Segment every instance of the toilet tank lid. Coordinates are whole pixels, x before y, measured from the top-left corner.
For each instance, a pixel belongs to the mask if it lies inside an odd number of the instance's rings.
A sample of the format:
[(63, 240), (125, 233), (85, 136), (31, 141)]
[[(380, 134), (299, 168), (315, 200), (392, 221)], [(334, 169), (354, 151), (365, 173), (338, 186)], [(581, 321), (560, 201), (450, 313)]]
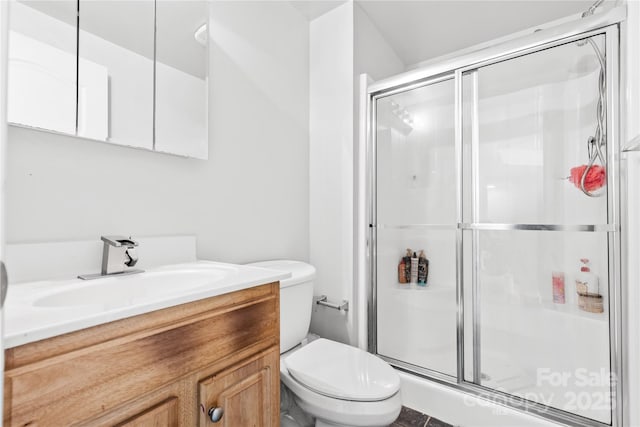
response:
[(280, 281), (280, 287), (283, 288), (314, 280), (316, 271), (313, 266), (304, 262), (292, 260), (270, 260), (268, 261), (256, 262), (248, 264), (247, 265), (263, 268), (291, 273), (291, 277)]

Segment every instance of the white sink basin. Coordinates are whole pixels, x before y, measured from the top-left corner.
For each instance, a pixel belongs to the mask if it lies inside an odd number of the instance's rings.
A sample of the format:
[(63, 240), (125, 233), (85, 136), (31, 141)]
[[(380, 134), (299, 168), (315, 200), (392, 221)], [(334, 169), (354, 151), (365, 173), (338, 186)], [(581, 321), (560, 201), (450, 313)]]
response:
[(183, 304), (285, 279), (291, 274), (256, 267), (204, 261), (152, 268), (142, 273), (109, 277), (86, 281), (78, 279), (37, 281), (10, 285), (5, 306), (5, 347), (9, 348), (62, 334), (176, 305)]
[(172, 271), (154, 271), (117, 277), (111, 277), (82, 282), (77, 282), (73, 285), (41, 297), (34, 300), (33, 305), (37, 307), (63, 307), (86, 306), (99, 306), (103, 308), (117, 307), (119, 308), (140, 303), (146, 303), (173, 295), (182, 294), (186, 291), (205, 286), (213, 286), (233, 272), (232, 268), (219, 268), (185, 269), (179, 269)]

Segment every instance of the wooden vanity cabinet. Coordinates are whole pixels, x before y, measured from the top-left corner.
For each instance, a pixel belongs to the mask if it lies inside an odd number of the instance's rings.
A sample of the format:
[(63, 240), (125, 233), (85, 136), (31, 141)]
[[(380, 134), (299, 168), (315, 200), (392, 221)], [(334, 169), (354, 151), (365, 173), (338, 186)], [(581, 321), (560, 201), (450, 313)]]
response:
[(199, 427), (211, 426), (211, 421), (208, 415), (209, 408), (222, 408), (224, 413), (218, 424), (225, 427), (245, 426), (268, 427), (277, 427), (279, 423), (279, 408), (273, 408), (271, 401), (275, 395), (279, 396), (279, 349), (271, 349), (262, 355), (240, 364), (235, 365), (199, 382), (199, 400), (201, 411), (199, 419)]
[(178, 396), (173, 396), (166, 400), (146, 409), (123, 422), (116, 425), (119, 427), (141, 427), (164, 426), (179, 426)]
[[(240, 427), (279, 426), (279, 283), (273, 283), (116, 321), (6, 350), (4, 417), (4, 426), (70, 426), (185, 427), (214, 425)], [(219, 422), (213, 424), (207, 415), (210, 407), (221, 407), (224, 412)]]

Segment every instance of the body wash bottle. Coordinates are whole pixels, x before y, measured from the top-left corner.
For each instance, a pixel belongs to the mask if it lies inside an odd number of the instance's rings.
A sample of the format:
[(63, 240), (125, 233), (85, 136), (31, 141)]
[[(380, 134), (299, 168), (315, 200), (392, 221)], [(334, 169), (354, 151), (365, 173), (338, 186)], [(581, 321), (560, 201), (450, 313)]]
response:
[(413, 251), (413, 255), (411, 258), (411, 263), (410, 267), (411, 269), (410, 282), (413, 283), (417, 283), (418, 275), (418, 267), (419, 261), (416, 253), (414, 252)]
[(576, 275), (576, 290), (579, 295), (599, 294), (599, 279), (595, 274), (591, 272), (589, 265), (589, 259), (587, 258), (580, 259), (582, 264), (580, 270)]
[(565, 276), (563, 272), (553, 271), (552, 274), (552, 282), (553, 302), (557, 304), (565, 304)]

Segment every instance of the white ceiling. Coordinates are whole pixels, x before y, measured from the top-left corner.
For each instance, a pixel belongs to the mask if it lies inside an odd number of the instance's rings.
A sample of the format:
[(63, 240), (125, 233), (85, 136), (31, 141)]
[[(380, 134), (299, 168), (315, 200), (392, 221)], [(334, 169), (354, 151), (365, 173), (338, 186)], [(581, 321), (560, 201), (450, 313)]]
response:
[(363, 9), (406, 65), (414, 64), (522, 30), (574, 14), (581, 13), (592, 4), (593, 0), (505, 0), (499, 1), (469, 0), (416, 0), (412, 1), (394, 0), (356, 0), (357, 4)]
[[(365, 12), (406, 65), (411, 65), (504, 36), (558, 19), (583, 12), (592, 4), (594, 0), (354, 0)], [(347, 0), (294, 0), (289, 2), (304, 16), (310, 21), (347, 2)]]
[[(418, 63), (552, 21), (581, 13), (593, 4), (593, 0), (354, 0), (362, 8), (403, 62), (409, 67)], [(347, 0), (294, 0), (290, 2), (306, 19), (310, 21), (347, 2)], [(615, 0), (607, 0), (603, 7), (609, 7)]]

